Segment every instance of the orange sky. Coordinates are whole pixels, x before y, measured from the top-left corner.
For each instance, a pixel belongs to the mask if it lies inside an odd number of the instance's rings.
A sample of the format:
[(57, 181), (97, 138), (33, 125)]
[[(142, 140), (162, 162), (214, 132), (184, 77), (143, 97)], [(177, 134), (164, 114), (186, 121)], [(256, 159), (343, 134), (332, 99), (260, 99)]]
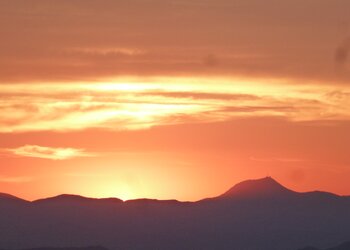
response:
[(344, 0), (296, 0), (274, 1), (247, 0), (229, 1), (132, 0), (126, 2), (107, 0), (54, 1), (50, 0), (13, 0), (1, 2), (0, 9), (0, 192), (10, 193), (30, 200), (65, 193), (79, 194), (94, 197), (116, 197), (127, 199), (143, 197), (165, 199), (195, 200), (220, 194), (239, 181), (271, 175), (287, 186), (298, 191), (319, 189), (342, 194), (350, 194), (350, 157), (350, 62), (350, 18), (348, 14), (350, 3)]

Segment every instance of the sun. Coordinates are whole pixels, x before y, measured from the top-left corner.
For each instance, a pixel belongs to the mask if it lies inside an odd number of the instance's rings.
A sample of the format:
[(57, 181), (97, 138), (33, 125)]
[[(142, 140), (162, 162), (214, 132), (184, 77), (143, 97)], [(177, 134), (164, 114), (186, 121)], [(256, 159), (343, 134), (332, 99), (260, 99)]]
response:
[(123, 189), (125, 190), (120, 190), (116, 196), (120, 199), (124, 201), (135, 199), (136, 199), (135, 194), (131, 191), (129, 190), (131, 189)]
[(84, 191), (87, 193), (87, 196), (101, 199), (104, 198), (116, 198), (120, 199), (124, 201), (135, 199), (139, 197), (132, 187), (126, 183), (117, 183), (113, 184), (105, 183), (99, 183), (101, 184), (96, 184), (92, 187)]

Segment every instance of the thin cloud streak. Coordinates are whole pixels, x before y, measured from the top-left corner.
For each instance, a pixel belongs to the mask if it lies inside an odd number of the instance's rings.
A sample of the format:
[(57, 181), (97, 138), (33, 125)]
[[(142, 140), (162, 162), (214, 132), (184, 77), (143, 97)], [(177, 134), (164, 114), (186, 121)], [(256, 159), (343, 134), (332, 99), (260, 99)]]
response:
[(33, 179), (32, 177), (22, 176), (11, 177), (9, 176), (0, 176), (0, 183), (2, 183), (17, 184), (29, 182), (33, 181)]
[(5, 150), (9, 152), (16, 156), (23, 157), (37, 158), (55, 160), (66, 160), (79, 157), (90, 157), (95, 155), (90, 153), (84, 152), (84, 150), (82, 149), (70, 148), (63, 148), (47, 147), (35, 145), (26, 145), (21, 147), (11, 149), (7, 149)]
[(251, 162), (252, 161), (261, 162), (274, 162), (291, 163), (296, 163), (305, 162), (308, 160), (297, 158), (289, 158), (269, 157), (265, 158), (255, 157), (250, 157)]

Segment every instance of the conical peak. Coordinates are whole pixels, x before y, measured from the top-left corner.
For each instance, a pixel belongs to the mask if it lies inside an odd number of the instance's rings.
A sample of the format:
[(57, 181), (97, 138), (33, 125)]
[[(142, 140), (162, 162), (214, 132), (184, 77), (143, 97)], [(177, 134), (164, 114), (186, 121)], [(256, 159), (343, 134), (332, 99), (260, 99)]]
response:
[(270, 177), (265, 177), (265, 178), (253, 180), (249, 180), (241, 182), (237, 184), (228, 191), (221, 196), (222, 197), (237, 197), (237, 196), (241, 197), (248, 196), (246, 197), (259, 196), (271, 196), (284, 194), (293, 193), (294, 192), (286, 188), (277, 182), (277, 181)]

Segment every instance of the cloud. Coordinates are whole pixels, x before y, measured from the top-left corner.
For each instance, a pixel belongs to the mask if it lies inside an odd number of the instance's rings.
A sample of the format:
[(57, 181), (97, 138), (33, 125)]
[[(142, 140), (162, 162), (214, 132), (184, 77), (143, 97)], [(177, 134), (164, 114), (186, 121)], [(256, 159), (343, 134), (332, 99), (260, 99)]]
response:
[(106, 48), (80, 48), (79, 47), (75, 48), (67, 49), (68, 52), (79, 52), (83, 54), (92, 55), (109, 56), (107, 55), (121, 56), (125, 56), (125, 57), (129, 56), (133, 56), (142, 55), (146, 54), (146, 51), (139, 50), (139, 49), (130, 48), (124, 47), (126, 48), (117, 48), (119, 47), (113, 48), (114, 47)]
[(274, 84), (277, 80), (259, 81), (248, 79), (222, 78), (200, 78), (168, 77), (170, 78), (132, 79), (119, 79), (104, 83), (57, 83), (46, 85), (40, 83), (22, 84), (3, 84), (0, 90), (0, 133), (12, 133), (42, 131), (76, 131), (94, 128), (108, 130), (133, 130), (146, 129), (156, 126), (170, 125), (197, 122), (204, 123), (229, 120), (238, 117), (278, 116), (297, 121), (330, 120), (345, 120), (350, 119), (349, 101), (348, 94), (350, 90), (344, 87), (341, 91), (336, 87), (332, 88), (312, 85), (307, 87), (299, 85), (295, 86), (282, 83)]
[(34, 179), (32, 177), (20, 176), (14, 177), (4, 176), (0, 176), (0, 183), (15, 183), (13, 184), (20, 183), (30, 182)]
[(12, 149), (8, 149), (5, 151), (11, 152), (13, 155), (23, 157), (39, 158), (43, 159), (60, 160), (65, 160), (80, 157), (88, 157), (93, 156), (93, 154), (87, 153), (82, 149), (70, 148), (64, 148), (46, 147), (34, 145), (26, 145), (24, 146)]
[(217, 58), (219, 57), (213, 54), (210, 54), (206, 56), (203, 60), (203, 64), (206, 66), (210, 67), (214, 67), (219, 66), (220, 62), (219, 58)]
[[(326, 83), (333, 75), (334, 62), (329, 60), (329, 52), (338, 41), (334, 33), (339, 23), (350, 21), (346, 10), (350, 8), (350, 2), (342, 0), (311, 0), (307, 6), (302, 1), (288, 0), (281, 1), (267, 0), (262, 5), (260, 0), (214, 1), (177, 1), (171, 0), (133, 1), (91, 0), (87, 2), (82, 0), (36, 1), (10, 0), (2, 2), (0, 13), (2, 20), (0, 27), (2, 32), (0, 51), (0, 82), (16, 81), (93, 80), (109, 77), (132, 75), (165, 76), (184, 75), (188, 76), (227, 75), (240, 76), (244, 75), (270, 77), (321, 79)], [(340, 46), (335, 55), (337, 62), (344, 62), (348, 56), (347, 48)], [(330, 24), (324, 20), (333, 20)]]
[(350, 50), (350, 38), (346, 38), (336, 49), (335, 54), (335, 60), (337, 64), (342, 65), (346, 64), (348, 62)]
[(292, 106), (281, 106), (275, 105), (277, 106), (229, 106), (222, 109), (223, 112), (234, 112), (232, 113), (239, 112), (247, 113), (258, 112), (262, 112), (267, 111), (278, 112), (284, 114), (287, 112), (295, 112), (296, 110), (297, 109)]
[(295, 158), (286, 158), (270, 157), (266, 158), (250, 157), (251, 162), (252, 161), (263, 162), (274, 162), (291, 163), (298, 163), (307, 161), (305, 159)]
[(254, 95), (244, 94), (239, 94), (219, 93), (215, 93), (197, 92), (193, 91), (189, 92), (183, 91), (171, 91), (173, 92), (167, 91), (156, 91), (150, 92), (152, 91), (148, 91), (140, 94), (142, 95), (161, 96), (165, 97), (176, 98), (187, 98), (200, 100), (200, 99), (204, 100), (208, 99), (225, 100), (254, 100), (259, 99), (259, 97)]

